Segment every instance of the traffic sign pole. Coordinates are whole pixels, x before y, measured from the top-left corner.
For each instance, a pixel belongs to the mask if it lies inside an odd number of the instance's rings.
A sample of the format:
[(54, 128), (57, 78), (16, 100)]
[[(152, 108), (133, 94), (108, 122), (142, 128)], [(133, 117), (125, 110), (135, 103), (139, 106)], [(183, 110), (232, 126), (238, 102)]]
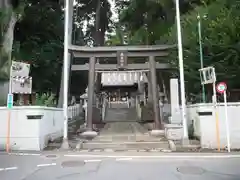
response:
[(227, 145), (228, 151), (229, 153), (231, 151), (230, 142), (230, 136), (229, 127), (228, 114), (227, 99), (226, 92), (225, 90), (223, 94), (224, 96), (224, 100), (225, 114), (225, 119), (226, 129), (227, 141), (228, 147)]
[(217, 84), (216, 88), (218, 93), (223, 94), (224, 98), (224, 102), (225, 116), (225, 124), (226, 128), (227, 144), (228, 152), (230, 152), (231, 151), (230, 138), (229, 126), (228, 113), (227, 99), (226, 90), (227, 92), (227, 87), (226, 83), (222, 82), (221, 82)]

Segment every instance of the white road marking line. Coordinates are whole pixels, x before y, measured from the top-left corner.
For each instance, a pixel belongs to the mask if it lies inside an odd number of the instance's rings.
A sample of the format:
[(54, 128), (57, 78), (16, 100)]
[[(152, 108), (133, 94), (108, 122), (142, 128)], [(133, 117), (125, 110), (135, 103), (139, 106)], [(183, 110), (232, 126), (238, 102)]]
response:
[(19, 168), (17, 167), (9, 167), (7, 168), (0, 168), (0, 172), (3, 171), (15, 170)]
[(19, 168), (17, 167), (7, 167), (9, 168), (5, 168), (5, 170), (15, 170)]
[(129, 161), (133, 160), (133, 158), (116, 158), (116, 161)]
[(101, 162), (103, 160), (97, 159), (91, 159), (89, 160), (84, 160), (85, 163), (90, 162)]
[(144, 158), (151, 159), (156, 159), (154, 158), (162, 159), (192, 159), (219, 159), (236, 158), (240, 158), (240, 154), (238, 155), (229, 155), (225, 154), (221, 155), (185, 155), (155, 155), (149, 156), (145, 155), (139, 156), (141, 155), (102, 155), (80, 154), (66, 154), (62, 156), (68, 157), (72, 157), (76, 158), (77, 157), (81, 158), (83, 157), (100, 158), (131, 158), (146, 159)]
[(27, 153), (9, 153), (9, 155), (13, 155), (22, 156), (40, 156), (41, 154)]
[(52, 163), (48, 164), (38, 164), (37, 167), (43, 167), (50, 166), (54, 166), (58, 164), (55, 163)]

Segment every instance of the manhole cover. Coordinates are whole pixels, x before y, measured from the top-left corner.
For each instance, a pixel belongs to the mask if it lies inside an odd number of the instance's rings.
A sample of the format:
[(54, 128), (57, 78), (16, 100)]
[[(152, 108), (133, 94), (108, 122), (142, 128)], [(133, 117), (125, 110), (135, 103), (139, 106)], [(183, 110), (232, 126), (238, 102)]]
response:
[(57, 158), (57, 155), (51, 154), (50, 155), (46, 155), (46, 158)]
[(179, 167), (178, 166), (177, 171), (183, 174), (200, 175), (202, 174), (206, 171), (205, 170), (199, 167), (189, 166), (182, 166), (184, 167)]
[(77, 167), (82, 166), (86, 163), (83, 161), (64, 161), (63, 163), (62, 161), (62, 166), (63, 168), (68, 167)]

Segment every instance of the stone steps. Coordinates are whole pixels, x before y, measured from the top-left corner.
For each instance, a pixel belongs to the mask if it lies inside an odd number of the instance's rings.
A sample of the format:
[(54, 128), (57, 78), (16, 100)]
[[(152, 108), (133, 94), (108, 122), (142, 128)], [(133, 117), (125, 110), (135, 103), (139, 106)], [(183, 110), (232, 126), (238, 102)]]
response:
[(137, 120), (137, 116), (136, 109), (134, 108), (108, 108), (106, 114), (104, 121), (105, 122), (120, 122), (135, 121)]
[(144, 134), (139, 134), (131, 135), (133, 134), (128, 135), (120, 134), (116, 135), (117, 134), (113, 135), (102, 135), (98, 136), (91, 141), (92, 142), (124, 142), (122, 141), (127, 142), (159, 142), (167, 140), (164, 138), (166, 137), (153, 137), (148, 134), (142, 135)]
[(165, 137), (162, 136), (158, 137), (154, 137), (149, 134), (147, 129), (140, 124), (136, 122), (116, 122), (112, 123), (107, 123), (104, 128), (100, 131), (99, 135), (90, 141), (86, 141), (81, 143), (81, 148), (79, 149), (112, 149), (113, 151), (118, 150), (139, 150), (162, 149), (169, 150), (169, 146), (168, 142)]

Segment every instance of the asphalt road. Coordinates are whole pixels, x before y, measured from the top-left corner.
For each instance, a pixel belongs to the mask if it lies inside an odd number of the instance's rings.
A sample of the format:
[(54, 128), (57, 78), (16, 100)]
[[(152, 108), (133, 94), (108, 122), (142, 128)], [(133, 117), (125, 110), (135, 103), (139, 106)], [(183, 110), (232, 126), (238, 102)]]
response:
[(3, 180), (80, 180), (130, 180), (211, 180), (240, 180), (240, 155), (235, 155), (231, 156), (210, 154), (161, 154), (147, 154), (142, 153), (136, 154), (119, 154), (115, 153), (109, 154), (95, 154), (63, 153), (59, 153), (55, 156), (49, 155), (51, 156), (36, 154), (38, 155), (21, 155), (11, 154), (13, 155), (0, 154), (0, 179)]

